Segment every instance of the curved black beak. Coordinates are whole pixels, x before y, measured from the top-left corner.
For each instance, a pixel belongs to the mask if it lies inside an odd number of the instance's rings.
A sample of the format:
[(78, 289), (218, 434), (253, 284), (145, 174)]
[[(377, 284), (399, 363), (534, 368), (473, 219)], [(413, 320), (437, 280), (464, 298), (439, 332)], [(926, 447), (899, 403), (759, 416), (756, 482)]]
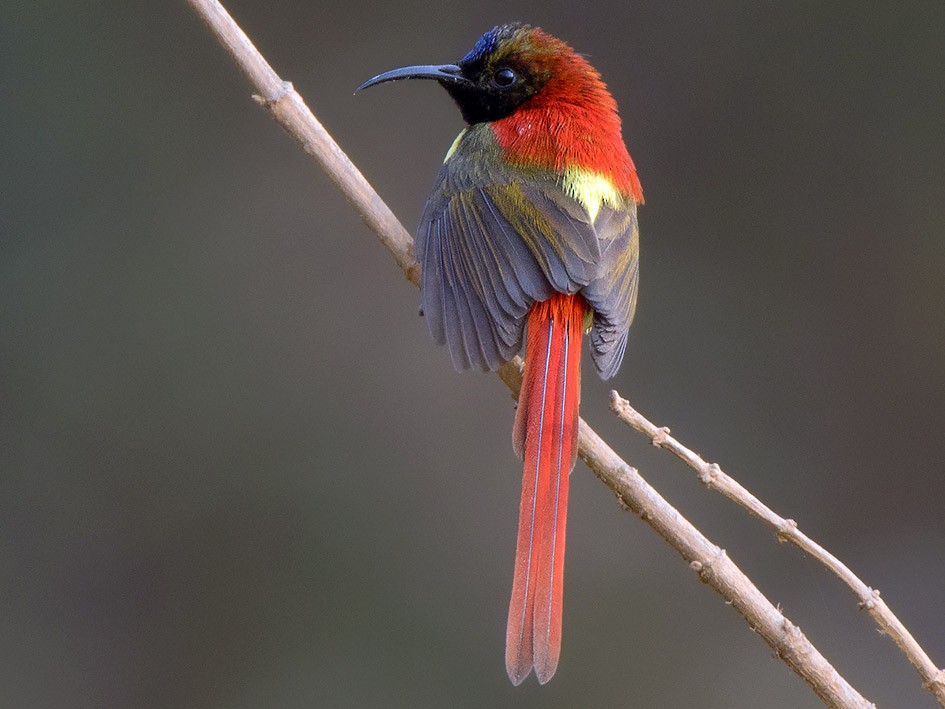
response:
[(355, 93), (375, 85), (387, 82), (410, 79), (431, 79), (446, 83), (468, 83), (468, 79), (463, 76), (459, 66), (451, 64), (444, 65), (421, 65), (404, 67), (382, 73), (365, 82), (356, 89)]

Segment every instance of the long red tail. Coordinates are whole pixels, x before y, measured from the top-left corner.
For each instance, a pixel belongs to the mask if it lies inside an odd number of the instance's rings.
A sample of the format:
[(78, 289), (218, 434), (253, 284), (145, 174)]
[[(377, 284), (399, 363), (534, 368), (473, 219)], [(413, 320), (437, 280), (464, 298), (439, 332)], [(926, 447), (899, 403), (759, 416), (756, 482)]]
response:
[(530, 311), (527, 326), (526, 363), (513, 434), (514, 449), (525, 459), (513, 586), (507, 627), (506, 660), (507, 671), (513, 684), (519, 685), (533, 668), (540, 683), (544, 684), (554, 675), (560, 655), (565, 538), (569, 475), (577, 453), (581, 342), (585, 303), (580, 295), (555, 294), (548, 300), (534, 305)]

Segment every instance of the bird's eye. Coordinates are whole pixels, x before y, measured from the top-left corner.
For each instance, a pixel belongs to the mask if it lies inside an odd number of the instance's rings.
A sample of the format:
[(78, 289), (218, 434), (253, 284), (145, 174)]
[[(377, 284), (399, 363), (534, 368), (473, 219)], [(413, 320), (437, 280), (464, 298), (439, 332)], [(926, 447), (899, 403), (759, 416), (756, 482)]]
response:
[(495, 72), (493, 79), (494, 84), (499, 87), (506, 87), (510, 86), (518, 80), (518, 76), (516, 72), (510, 68), (506, 67)]

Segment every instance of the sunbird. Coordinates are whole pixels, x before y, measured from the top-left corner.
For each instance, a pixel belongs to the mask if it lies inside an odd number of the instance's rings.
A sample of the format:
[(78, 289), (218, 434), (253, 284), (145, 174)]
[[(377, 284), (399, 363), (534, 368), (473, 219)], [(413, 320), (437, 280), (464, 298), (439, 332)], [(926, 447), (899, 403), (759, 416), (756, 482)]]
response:
[(637, 301), (639, 265), (638, 205), (643, 203), (641, 184), (622, 137), (617, 105), (596, 70), (567, 44), (537, 27), (515, 22), (489, 29), (457, 64), (409, 66), (376, 75), (357, 90), (395, 80), (430, 79), (439, 83), (454, 100), (467, 124), (449, 149), (420, 218), (415, 248), (421, 268), (421, 309), (435, 342), (446, 345), (456, 369), (495, 370), (524, 349), (525, 366), (513, 429), (513, 447), (524, 463), (514, 575), (506, 635), (506, 669), (513, 684), (519, 685), (533, 669), (541, 685), (556, 672), (561, 650), (563, 578), (569, 475), (577, 457), (582, 337), (588, 333), (592, 361), (603, 380), (612, 377), (620, 367)]

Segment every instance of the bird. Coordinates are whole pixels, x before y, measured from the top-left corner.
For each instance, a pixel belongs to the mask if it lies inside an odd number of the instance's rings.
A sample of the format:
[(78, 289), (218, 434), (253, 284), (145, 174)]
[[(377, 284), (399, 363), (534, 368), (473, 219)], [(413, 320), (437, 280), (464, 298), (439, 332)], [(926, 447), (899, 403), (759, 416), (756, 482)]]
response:
[(513, 447), (524, 463), (512, 590), (506, 634), (506, 669), (512, 684), (518, 685), (533, 671), (542, 685), (556, 673), (561, 651), (563, 580), (569, 477), (577, 457), (582, 342), (587, 336), (591, 359), (601, 379), (613, 378), (622, 361), (637, 301), (639, 274), (639, 232), (636, 208), (644, 202), (641, 185), (623, 138), (617, 104), (596, 69), (570, 45), (535, 26), (515, 21), (486, 31), (456, 64), (409, 66), (381, 73), (358, 87), (358, 91), (386, 82), (413, 79), (436, 80), (451, 96), (467, 124), (449, 148), (422, 213), (414, 242), (421, 271), (421, 310), (434, 340), (447, 348), (456, 369), (495, 370), (524, 350), (524, 369), (513, 428)]

